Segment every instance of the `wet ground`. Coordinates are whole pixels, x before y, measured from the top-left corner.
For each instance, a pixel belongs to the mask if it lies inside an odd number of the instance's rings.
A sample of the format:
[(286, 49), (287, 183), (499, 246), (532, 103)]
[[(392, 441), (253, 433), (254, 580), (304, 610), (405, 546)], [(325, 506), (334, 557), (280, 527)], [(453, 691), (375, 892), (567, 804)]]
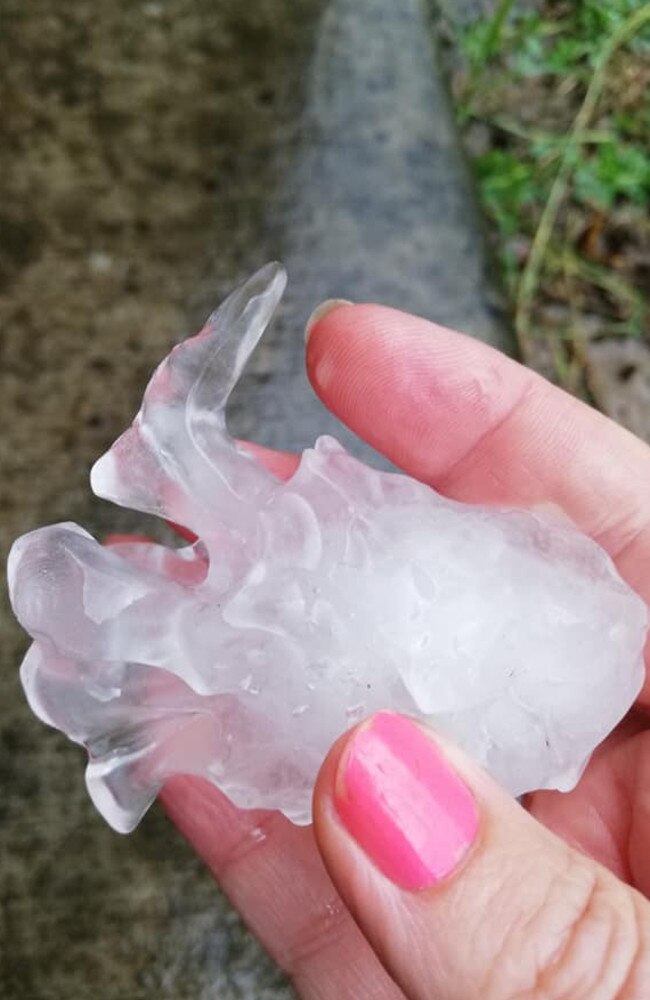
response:
[[(149, 372), (174, 341), (193, 329), (233, 283), (272, 256), (285, 260), (291, 277), (286, 303), (235, 403), (233, 429), (269, 444), (300, 448), (334, 425), (310, 394), (302, 370), (302, 324), (322, 297), (376, 298), (457, 326), (508, 348), (511, 342), (485, 267), (481, 228), (435, 61), (427, 9), (415, 0), (265, 0), (158, 0), (96, 4), (74, 0), (0, 0), (0, 145), (2, 161), (0, 208), (0, 520), (2, 557), (14, 536), (48, 521), (76, 520), (95, 533), (145, 527), (141, 518), (93, 500), (88, 487), (88, 467), (131, 419)], [(3, 601), (0, 633), (0, 997), (30, 1000), (186, 1000), (198, 998), (277, 1000), (291, 996), (290, 989), (247, 934), (189, 850), (157, 809), (129, 839), (111, 832), (91, 809), (82, 782), (83, 754), (29, 716), (16, 678), (25, 641)]]

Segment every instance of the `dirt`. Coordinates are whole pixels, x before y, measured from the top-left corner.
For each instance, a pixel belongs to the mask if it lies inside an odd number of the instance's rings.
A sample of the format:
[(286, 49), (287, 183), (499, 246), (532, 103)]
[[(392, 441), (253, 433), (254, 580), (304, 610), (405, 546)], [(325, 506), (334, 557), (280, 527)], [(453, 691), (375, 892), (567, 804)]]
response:
[[(331, 425), (313, 400), (302, 372), (302, 324), (320, 297), (379, 298), (469, 330), (505, 347), (512, 344), (487, 272), (479, 217), (420, 3), (383, 3), (368, 46), (369, 0), (340, 0), (328, 6), (315, 0), (156, 0), (97, 4), (79, 0), (0, 0), (2, 190), (0, 194), (0, 544), (3, 558), (14, 537), (49, 521), (76, 520), (99, 536), (110, 530), (158, 531), (156, 525), (91, 498), (88, 468), (132, 418), (150, 370), (176, 340), (195, 329), (231, 284), (273, 255), (287, 260), (294, 290), (235, 407), (234, 426), (271, 443), (300, 446)], [(160, 813), (154, 809), (134, 835), (121, 839), (93, 812), (82, 781), (83, 753), (31, 717), (16, 674), (26, 641), (4, 601), (0, 610), (1, 663), (0, 682), (0, 994), (14, 1000), (198, 1000), (202, 998), (288, 1000), (291, 988), (247, 933), (200, 864)]]

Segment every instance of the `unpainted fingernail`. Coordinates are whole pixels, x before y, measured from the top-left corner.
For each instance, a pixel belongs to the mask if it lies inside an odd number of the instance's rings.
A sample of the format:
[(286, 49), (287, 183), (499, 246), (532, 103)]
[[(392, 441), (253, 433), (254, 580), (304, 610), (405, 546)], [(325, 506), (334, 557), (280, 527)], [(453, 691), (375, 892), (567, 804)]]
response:
[(349, 300), (338, 298), (326, 299), (316, 307), (308, 318), (305, 329), (305, 342), (308, 342), (313, 328), (323, 317), (341, 306), (350, 305), (354, 304)]
[(472, 845), (478, 830), (478, 809), (472, 794), (430, 737), (413, 720), (391, 713), (380, 713), (357, 729), (344, 750), (335, 779), (334, 800), (336, 810), (345, 828), (384, 875), (404, 889), (417, 890), (432, 886), (451, 874)]

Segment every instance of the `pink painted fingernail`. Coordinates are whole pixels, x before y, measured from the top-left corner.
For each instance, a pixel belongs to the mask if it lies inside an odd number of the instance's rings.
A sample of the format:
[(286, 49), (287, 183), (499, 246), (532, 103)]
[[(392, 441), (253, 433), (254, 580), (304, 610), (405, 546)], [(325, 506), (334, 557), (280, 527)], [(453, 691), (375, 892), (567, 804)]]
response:
[(453, 871), (474, 841), (478, 827), (478, 812), (474, 798), (429, 737), (412, 721), (399, 715), (380, 713), (358, 729), (348, 744), (339, 763), (335, 786), (335, 806), (344, 826), (375, 864), (392, 881), (409, 891), (433, 886)]

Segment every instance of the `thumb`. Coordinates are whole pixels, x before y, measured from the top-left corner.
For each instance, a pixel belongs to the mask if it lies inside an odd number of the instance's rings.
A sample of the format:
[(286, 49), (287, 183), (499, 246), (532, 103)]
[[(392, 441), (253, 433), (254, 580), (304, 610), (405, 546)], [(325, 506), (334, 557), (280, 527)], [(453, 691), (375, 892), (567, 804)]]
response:
[(650, 995), (650, 903), (600, 865), (576, 851), (532, 819), (525, 810), (463, 754), (424, 727), (404, 717), (381, 712), (346, 735), (335, 745), (320, 773), (314, 800), (315, 834), (330, 875), (384, 964), (410, 1000), (647, 1000)]

